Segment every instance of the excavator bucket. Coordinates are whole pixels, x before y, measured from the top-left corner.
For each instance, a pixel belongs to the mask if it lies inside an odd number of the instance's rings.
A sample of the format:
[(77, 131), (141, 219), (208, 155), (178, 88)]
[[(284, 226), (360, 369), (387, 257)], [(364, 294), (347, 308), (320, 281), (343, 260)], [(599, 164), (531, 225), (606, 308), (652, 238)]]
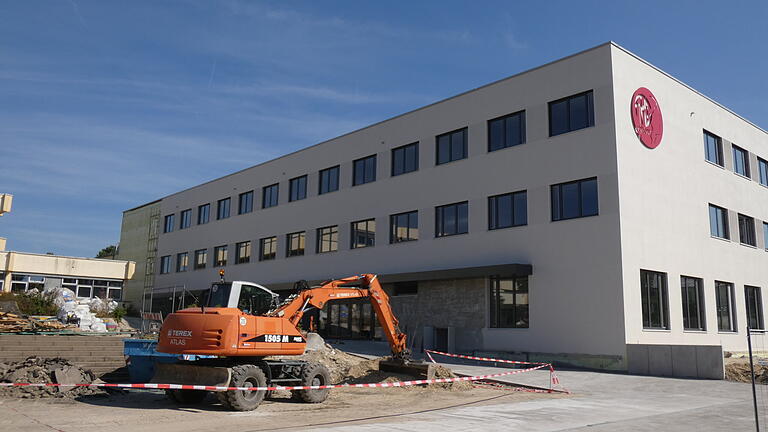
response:
[(155, 363), (155, 373), (150, 382), (164, 384), (200, 385), (209, 386), (229, 386), (231, 378), (231, 372), (229, 368), (223, 367), (201, 366), (182, 363), (175, 364), (163, 363)]
[(434, 364), (430, 363), (409, 361), (389, 358), (391, 359), (381, 360), (379, 364), (379, 369), (382, 371), (403, 374), (417, 377), (420, 379), (433, 379), (435, 374), (434, 371)]

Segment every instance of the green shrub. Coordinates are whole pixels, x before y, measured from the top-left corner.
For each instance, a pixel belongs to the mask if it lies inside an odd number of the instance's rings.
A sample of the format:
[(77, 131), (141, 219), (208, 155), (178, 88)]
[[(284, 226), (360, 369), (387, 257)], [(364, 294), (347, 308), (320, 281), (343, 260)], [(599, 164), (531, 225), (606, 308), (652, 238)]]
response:
[(51, 292), (47, 293), (40, 293), (36, 294), (30, 293), (3, 293), (0, 297), (0, 301), (15, 301), (17, 304), (21, 313), (27, 315), (31, 315), (54, 316), (58, 314), (59, 308), (54, 302), (55, 295)]
[(112, 313), (112, 317), (116, 319), (119, 324), (120, 320), (127, 315), (127, 311), (124, 307), (120, 306), (116, 308), (115, 308)]

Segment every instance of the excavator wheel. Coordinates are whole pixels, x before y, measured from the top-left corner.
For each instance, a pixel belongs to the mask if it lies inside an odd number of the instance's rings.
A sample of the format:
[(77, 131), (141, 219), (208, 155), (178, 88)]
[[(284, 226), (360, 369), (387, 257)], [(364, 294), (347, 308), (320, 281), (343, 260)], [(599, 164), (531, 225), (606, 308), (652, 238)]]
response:
[[(223, 400), (225, 406), (238, 411), (250, 411), (255, 409), (263, 400), (266, 394), (264, 389), (259, 391), (230, 391), (222, 392), (219, 396), (219, 401)], [(264, 372), (258, 366), (252, 365), (241, 365), (231, 368), (231, 387), (263, 387), (267, 386), (267, 381)]]
[(191, 390), (177, 390), (169, 389), (164, 391), (168, 398), (177, 403), (183, 405), (187, 405), (196, 404), (201, 402), (205, 399), (207, 395), (207, 391)]
[[(300, 386), (309, 386), (326, 385), (330, 384), (330, 377), (329, 372), (326, 367), (318, 363), (308, 363), (302, 372)], [(292, 399), (299, 400), (308, 403), (320, 403), (326, 400), (329, 393), (329, 389), (319, 389), (315, 390), (296, 390), (292, 391)]]

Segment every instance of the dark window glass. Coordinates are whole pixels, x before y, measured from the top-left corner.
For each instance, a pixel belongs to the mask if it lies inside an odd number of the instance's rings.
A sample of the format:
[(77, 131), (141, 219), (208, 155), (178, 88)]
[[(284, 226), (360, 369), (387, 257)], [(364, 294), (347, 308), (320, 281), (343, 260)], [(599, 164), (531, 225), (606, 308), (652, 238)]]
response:
[(594, 126), (593, 91), (583, 93), (555, 101), (549, 103), (549, 120), (550, 136), (555, 136), (564, 133)]
[(418, 282), (414, 281), (407, 281), (405, 282), (397, 282), (393, 283), (393, 296), (410, 295), (418, 295)]
[(228, 247), (226, 245), (214, 247), (215, 263), (215, 267), (222, 267), (227, 265), (228, 255)]
[(598, 211), (599, 207), (598, 203), (597, 178), (592, 178), (566, 183), (558, 184), (551, 186), (551, 195), (552, 217), (553, 221), (598, 215)]
[(369, 219), (367, 220), (359, 221), (351, 223), (351, 247), (352, 249), (375, 246), (375, 240), (376, 224), (375, 219)]
[(723, 208), (710, 204), (709, 207), (710, 229), (712, 236), (727, 239), (729, 239), (728, 219), (727, 210)]
[(392, 150), (392, 162), (391, 175), (395, 176), (419, 170), (418, 169), (418, 143), (413, 143), (411, 144), (399, 147)]
[(641, 270), (642, 317), (643, 319), (643, 327), (647, 329), (669, 329), (668, 318), (669, 316), (668, 311), (667, 274), (653, 271)]
[(198, 213), (197, 222), (199, 225), (208, 223), (210, 218), (210, 204), (203, 204), (205, 205), (200, 205), (198, 208)]
[(207, 263), (207, 249), (203, 249), (199, 250), (195, 250), (195, 254), (194, 269), (203, 269), (206, 267)]
[(763, 227), (764, 241), (765, 249), (768, 250), (768, 223), (763, 222)]
[(750, 177), (749, 154), (746, 150), (740, 148), (734, 145), (733, 147), (734, 171), (735, 172), (746, 177)]
[(339, 190), (339, 166), (334, 167), (328, 168), (320, 171), (319, 176), (319, 194), (323, 194)]
[(529, 285), (527, 276), (519, 278), (492, 278), (490, 288), (490, 327), (495, 328), (529, 328)]
[(715, 281), (716, 297), (716, 303), (718, 327), (719, 331), (733, 332), (736, 331), (733, 297), (733, 285), (726, 282)]
[(169, 214), (171, 215), (166, 215), (164, 219), (164, 233), (168, 233), (173, 231), (175, 223), (175, 215), (173, 214)]
[(703, 285), (702, 279), (689, 277), (685, 276), (681, 276), (681, 294), (683, 313), (683, 325), (685, 330), (697, 330), (702, 331), (706, 330)]
[(742, 214), (738, 214), (739, 231), (740, 243), (752, 246), (756, 246), (755, 223), (753, 218)]
[(745, 299), (747, 314), (748, 325), (750, 330), (764, 330), (763, 312), (762, 307), (761, 291), (760, 287), (752, 286), (745, 286)]
[(525, 110), (519, 112), (488, 121), (488, 151), (494, 151), (513, 146), (525, 143), (526, 136), (525, 127)]
[(238, 214), (242, 215), (243, 214), (249, 213), (253, 211), (253, 201), (254, 191), (249, 191), (240, 194), (239, 199)]
[(274, 185), (267, 186), (263, 188), (262, 201), (262, 208), (267, 208), (277, 206), (278, 202), (279, 184), (272, 184)]
[(390, 217), (390, 243), (395, 243), (418, 240), (419, 236), (418, 221), (418, 210), (409, 212), (392, 215)]
[(489, 197), (488, 201), (489, 227), (490, 230), (517, 226), (527, 225), (527, 191), (525, 191), (503, 194)]
[(464, 202), (441, 206), (436, 207), (436, 214), (435, 237), (441, 237), (467, 233), (468, 231), (468, 202)]
[(235, 264), (241, 264), (250, 262), (251, 250), (251, 241), (246, 241), (242, 242), (236, 244), (236, 259)]
[(165, 274), (170, 273), (171, 269), (171, 256), (169, 255), (167, 256), (163, 256), (161, 257), (160, 270), (160, 274)]
[(177, 254), (177, 266), (176, 271), (179, 272), (183, 272), (187, 271), (188, 267), (188, 252), (184, 252), (182, 253)]
[(768, 161), (758, 158), (759, 180), (760, 184), (764, 186), (768, 186)]
[(317, 243), (316, 247), (317, 253), (333, 252), (338, 250), (338, 226), (330, 226), (317, 229)]
[(353, 163), (353, 186), (359, 185), (375, 181), (376, 179), (376, 154), (368, 157), (356, 160)]
[(277, 237), (273, 236), (260, 239), (260, 250), (259, 259), (260, 261), (273, 260), (276, 258), (277, 246)]
[(303, 231), (301, 232), (291, 233), (286, 235), (287, 245), (287, 257), (300, 256), (304, 255), (305, 247), (305, 232)]
[(467, 157), (467, 128), (463, 128), (455, 131), (440, 135), (436, 137), (436, 164), (441, 164), (457, 160), (463, 159)]
[(723, 158), (722, 142), (720, 137), (710, 133), (706, 131), (703, 132), (704, 140), (705, 152), (706, 160), (724, 167)]
[(192, 210), (190, 209), (186, 209), (188, 210), (183, 210), (180, 214), (180, 224), (179, 228), (182, 229), (188, 228), (191, 226), (191, 222)]
[(226, 198), (218, 201), (217, 206), (217, 220), (229, 218), (230, 214), (230, 208), (231, 198)]
[(305, 199), (306, 197), (307, 180), (307, 176), (306, 175), (291, 179), (289, 183), (289, 202)]

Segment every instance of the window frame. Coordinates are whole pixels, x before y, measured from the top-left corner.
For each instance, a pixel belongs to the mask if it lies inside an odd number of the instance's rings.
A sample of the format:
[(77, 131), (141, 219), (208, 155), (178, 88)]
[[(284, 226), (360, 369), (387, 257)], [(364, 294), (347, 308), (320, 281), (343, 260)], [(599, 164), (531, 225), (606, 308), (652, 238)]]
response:
[[(723, 333), (738, 333), (738, 328), (737, 317), (735, 309), (734, 288), (734, 284), (729, 282), (715, 280), (715, 296), (717, 324), (718, 332)], [(722, 313), (727, 306), (728, 322), (731, 328), (723, 328), (721, 318), (723, 317)], [(727, 304), (723, 305), (721, 302), (720, 289), (725, 287), (725, 291)]]
[[(518, 191), (488, 196), (488, 230), (495, 230), (522, 226), (526, 226), (528, 221), (527, 190), (522, 190)], [(499, 224), (499, 213), (500, 205), (498, 204), (498, 200), (508, 196), (510, 197), (511, 210), (510, 214), (511, 218), (511, 225), (502, 225)], [(516, 197), (524, 195), (525, 203), (525, 220), (521, 223), (517, 223), (516, 212)]]
[[(764, 319), (763, 304), (762, 300), (761, 287), (758, 286), (744, 285), (744, 297), (747, 323), (748, 327), (751, 331), (765, 331)], [(754, 300), (755, 304), (751, 304), (750, 291), (754, 291)], [(758, 327), (752, 327), (753, 318)], [(757, 313), (755, 317), (752, 316), (753, 313)], [(754, 306), (754, 311), (750, 310)]]
[(168, 233), (173, 232), (173, 231), (175, 227), (175, 213), (171, 213), (173, 214), (166, 215), (164, 218), (164, 228), (163, 233)]
[[(365, 220), (354, 221), (350, 223), (350, 231), (351, 235), (350, 244), (350, 249), (357, 249), (375, 247), (376, 239), (376, 218), (363, 219)], [(362, 230), (357, 229), (357, 225), (364, 222), (366, 230), (364, 231), (366, 240), (372, 239), (370, 246), (367, 241), (360, 247), (356, 241), (357, 237), (357, 232)], [(373, 223), (373, 232), (369, 228), (369, 223)]]
[[(550, 138), (568, 133), (590, 128), (595, 126), (594, 89), (590, 89), (576, 94), (571, 95), (548, 102), (548, 130)], [(587, 125), (583, 127), (573, 129), (571, 126), (571, 101), (582, 96), (586, 96), (586, 104), (585, 108), (587, 113)], [(553, 106), (565, 102), (566, 102), (566, 122), (568, 125), (567, 130), (553, 134)]]
[[(207, 249), (199, 249), (194, 251), (194, 255), (193, 270), (205, 269), (207, 265)], [(202, 263), (201, 265), (198, 258), (201, 256), (205, 257), (204, 258)]]
[(238, 194), (238, 215), (241, 215), (253, 212), (254, 189), (249, 191)]
[[(710, 237), (726, 240), (730, 240), (731, 236), (729, 224), (729, 219), (728, 210), (722, 207), (709, 203), (708, 206), (708, 216), (710, 224)], [(715, 217), (713, 220), (713, 211), (715, 211)], [(714, 228), (717, 228), (716, 232), (713, 231)], [(722, 227), (722, 237), (720, 233)]]
[(171, 255), (167, 255), (165, 256), (161, 256), (160, 259), (160, 274), (169, 274), (171, 271), (171, 260), (172, 256)]
[(229, 218), (231, 214), (231, 197), (227, 197), (217, 201), (217, 220), (223, 220)]
[[(286, 234), (286, 256), (287, 258), (300, 256), (304, 256), (306, 252), (306, 231), (299, 231)], [(302, 243), (303, 239), (303, 247), (294, 249), (293, 250), (291, 245), (293, 236), (297, 236), (299, 243)]]
[[(390, 173), (391, 177), (402, 175), (418, 171), (419, 169), (419, 141), (393, 148), (391, 151), (391, 169)], [(408, 151), (410, 148), (414, 149), (412, 169), (408, 170)], [(402, 169), (398, 172), (396, 169), (396, 164), (399, 153), (402, 153)]]
[[(526, 127), (526, 111), (524, 109), (519, 111), (494, 118), (487, 121), (487, 149), (488, 153), (525, 144), (527, 139), (526, 134), (527, 134)], [(510, 144), (508, 141), (507, 125), (507, 120), (513, 117), (518, 117), (520, 124), (520, 142), (516, 144)], [(500, 147), (496, 148), (492, 148), (492, 122), (502, 121), (502, 133), (504, 144)]]
[[(733, 170), (736, 174), (746, 178), (751, 178), (751, 173), (749, 151), (738, 146), (732, 143)], [(740, 155), (743, 163), (741, 168), (738, 163), (739, 161), (737, 155)], [(743, 172), (739, 171), (743, 170)]]
[[(214, 247), (214, 268), (223, 267), (227, 266), (228, 260), (228, 245), (222, 245)], [(220, 259), (220, 253), (218, 252), (223, 252), (223, 260)]]
[(768, 187), (768, 161), (762, 158), (757, 157), (758, 165), (758, 180), (761, 185)]
[[(337, 252), (339, 244), (339, 229), (338, 225), (330, 225), (332, 226), (321, 227), (316, 229), (316, 254)], [(322, 244), (326, 241), (323, 237), (330, 236), (328, 240), (329, 249), (326, 251)]]
[[(252, 245), (250, 240), (235, 243), (235, 264), (244, 264), (249, 263), (252, 253)], [(245, 248), (245, 255), (243, 255), (243, 251), (240, 249)]]
[[(337, 191), (339, 190), (340, 168), (340, 165), (336, 165), (331, 167), (320, 170), (318, 176), (318, 195), (321, 195)], [(324, 192), (323, 188), (325, 181), (324, 183), (324, 173), (326, 176), (326, 181), (330, 184)], [(334, 181), (335, 181), (335, 188), (331, 188), (330, 185), (332, 185)], [(331, 178), (332, 172), (335, 176), (335, 180)]]
[(762, 226), (763, 226), (764, 246), (765, 250), (768, 251), (768, 222), (763, 222)]
[(293, 202), (305, 199), (307, 198), (307, 181), (308, 177), (307, 174), (295, 177), (289, 180), (289, 202)]
[[(503, 328), (528, 329), (531, 327), (530, 320), (530, 279), (526, 276), (507, 277), (491, 276), (489, 286), (490, 290), (489, 297), (489, 328)], [(513, 301), (511, 310), (513, 326), (502, 326), (501, 323), (501, 285), (501, 281), (512, 281), (512, 297)], [(525, 294), (527, 299), (524, 325), (517, 325), (518, 321), (522, 321), (522, 317), (518, 319), (518, 295), (519, 288), (518, 281), (525, 280), (526, 289)]]
[[(377, 173), (377, 154), (367, 156), (353, 160), (352, 181), (352, 187), (374, 182), (376, 181)], [(358, 182), (357, 170), (358, 164), (362, 164), (362, 178), (360, 182)], [(370, 167), (366, 163), (372, 159), (372, 164)], [(371, 172), (367, 172), (369, 167)], [(370, 173), (371, 175), (369, 180), (368, 178)]]
[[(650, 270), (641, 269), (640, 278), (641, 305), (642, 313), (642, 322), (643, 330), (662, 330), (666, 331), (670, 330), (669, 313), (669, 308), (668, 277), (667, 273)], [(659, 291), (658, 300), (655, 306), (661, 310), (658, 313), (658, 323), (654, 323), (653, 311), (651, 309), (651, 291), (650, 277), (658, 278), (656, 283), (661, 282), (657, 287)]]
[[(599, 216), (600, 212), (599, 197), (599, 187), (598, 176), (550, 185), (550, 194), (551, 222), (576, 219), (587, 217)], [(564, 201), (562, 191), (563, 187), (574, 184), (578, 186), (578, 215), (569, 217), (563, 216), (564, 210)], [(584, 202), (583, 185), (594, 180), (595, 186), (596, 208), (594, 214), (584, 214)], [(555, 205), (555, 193), (557, 187), (558, 193), (557, 208)], [(556, 217), (555, 212), (556, 207), (559, 213), (559, 217)]]
[[(189, 256), (188, 252), (181, 252), (176, 255), (176, 273), (184, 272), (188, 271), (189, 265)], [(183, 264), (182, 261), (186, 261)]]
[[(706, 332), (707, 328), (706, 323), (706, 313), (704, 292), (703, 285), (703, 278), (680, 275), (681, 287), (681, 301), (683, 321), (683, 327), (684, 331), (697, 331)], [(691, 310), (687, 301), (691, 295), (690, 289), (694, 291), (695, 301), (695, 310)], [(691, 326), (691, 313), (697, 314), (698, 326)], [(693, 287), (687, 285), (689, 281), (693, 281)]]
[[(468, 128), (467, 126), (440, 134), (435, 137), (435, 166), (442, 165), (453, 162), (466, 159), (468, 158)], [(453, 156), (453, 134), (462, 133), (462, 157), (454, 159)], [(440, 156), (441, 155), (440, 148), (440, 138), (448, 136), (448, 159), (442, 162)]]
[[(753, 247), (757, 246), (756, 230), (755, 225), (755, 219), (752, 217), (741, 213), (737, 213), (738, 222), (739, 230), (739, 240), (740, 244)], [(745, 228), (748, 228), (745, 233)]]
[[(449, 237), (457, 235), (466, 234), (469, 232), (469, 201), (462, 201), (454, 203), (438, 206), (435, 207), (435, 238)], [(446, 227), (446, 211), (453, 211), (454, 221), (454, 228), (453, 232), (447, 232)], [(462, 228), (459, 223), (460, 217), (460, 211), (463, 209), (466, 214), (466, 225)]]
[[(418, 218), (418, 210), (414, 210), (390, 215), (390, 244), (407, 243), (407, 242), (418, 241), (419, 237)], [(408, 216), (408, 225), (406, 228), (407, 235), (405, 239), (400, 239), (396, 234), (396, 229), (400, 225), (396, 225), (395, 222), (399, 216)], [(416, 228), (415, 228), (417, 235), (414, 239), (411, 235), (412, 228), (410, 227), (411, 217), (414, 214), (416, 218)]]
[(187, 229), (187, 228), (191, 227), (191, 221), (192, 209), (190, 208), (191, 209), (186, 209), (181, 211), (180, 213), (180, 217), (179, 230)]
[[(278, 206), (279, 202), (279, 183), (276, 183), (262, 187), (262, 209)], [(270, 200), (268, 202), (267, 197), (269, 193)], [(274, 203), (271, 202), (274, 201)]]
[(207, 224), (210, 220), (210, 207), (211, 207), (210, 203), (206, 203), (198, 206), (197, 223), (199, 225)]
[[(259, 262), (264, 261), (275, 260), (277, 256), (278, 243), (277, 236), (270, 236), (259, 239)], [(272, 250), (268, 255), (265, 255), (265, 247), (268, 240)]]
[[(703, 134), (705, 154), (705, 160), (711, 163), (724, 168), (725, 167), (724, 160), (724, 154), (723, 149), (722, 138), (715, 134), (704, 129)], [(707, 139), (708, 137), (713, 139), (716, 153), (715, 152), (714, 158), (715, 160), (710, 159), (710, 152), (709, 143)]]

